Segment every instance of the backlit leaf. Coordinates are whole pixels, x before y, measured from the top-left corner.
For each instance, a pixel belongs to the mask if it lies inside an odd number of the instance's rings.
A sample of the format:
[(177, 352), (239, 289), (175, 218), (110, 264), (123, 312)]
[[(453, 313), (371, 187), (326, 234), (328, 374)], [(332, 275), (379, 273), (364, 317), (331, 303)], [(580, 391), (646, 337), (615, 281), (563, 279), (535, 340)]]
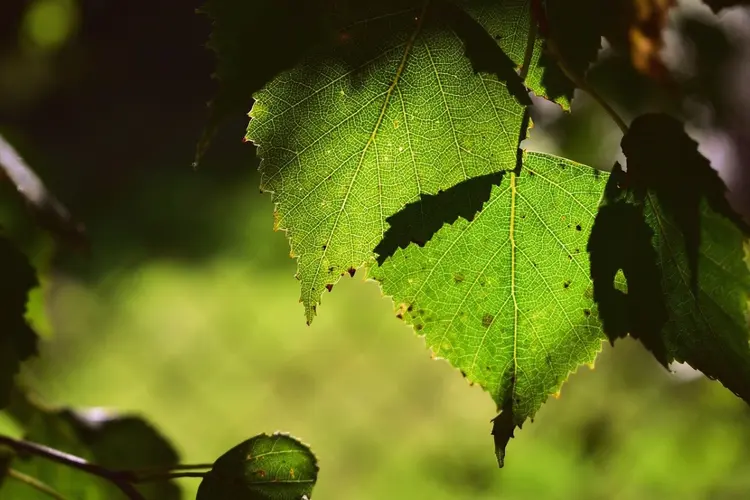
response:
[(318, 470), (317, 459), (308, 447), (293, 437), (278, 432), (270, 436), (262, 433), (236, 446), (220, 457), (205, 477), (198, 491), (197, 500), (222, 500), (230, 498), (236, 500), (300, 500), (310, 498), (317, 478)]
[[(496, 75), (507, 76), (507, 71), (476, 74), (476, 59), (466, 57), (465, 32), (455, 29), (456, 18), (446, 15), (439, 2), (424, 1), (412, 6), (412, 2), (381, 2), (376, 7), (350, 4), (346, 25), (333, 49), (319, 49), (290, 71), (278, 77), (256, 95), (247, 137), (259, 146), (262, 190), (273, 192), (276, 205), (275, 228), (287, 231), (293, 256), (298, 257), (298, 271), (308, 323), (313, 317), (323, 291), (373, 257), (373, 250), (387, 229), (386, 219), (426, 193), (435, 193), (473, 177), (515, 168), (516, 149), (523, 111), (517, 92), (510, 90)], [(517, 67), (527, 55), (530, 21), (525, 2), (507, 1), (512, 9), (505, 12), (505, 2), (495, 2), (493, 11), (486, 1), (465, 2), (469, 13), (499, 38), (499, 45)]]
[(399, 250), (379, 267), (370, 268), (370, 275), (381, 283), (384, 293), (393, 297), (398, 315), (422, 334), (435, 356), (447, 359), (472, 382), (479, 384), (490, 393), (502, 413), (495, 426), (499, 462), (502, 467), (505, 446), (515, 427), (534, 415), (549, 394), (557, 392), (569, 373), (582, 364), (592, 362), (601, 347), (603, 337), (598, 323), (585, 248), (607, 175), (558, 157), (537, 153), (526, 153), (520, 175), (507, 172), (479, 214), (470, 222), (463, 219), (443, 228), (422, 248), (415, 245)]

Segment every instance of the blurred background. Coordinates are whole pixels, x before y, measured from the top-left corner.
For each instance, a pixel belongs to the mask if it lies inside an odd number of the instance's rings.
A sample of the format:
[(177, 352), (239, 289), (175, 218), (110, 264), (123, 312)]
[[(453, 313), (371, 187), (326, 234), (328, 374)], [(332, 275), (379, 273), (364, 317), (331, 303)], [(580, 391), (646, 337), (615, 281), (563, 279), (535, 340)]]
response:
[[(191, 167), (196, 145), (207, 119), (206, 104), (216, 90), (213, 55), (205, 48), (211, 22), (195, 13), (198, 0), (1, 0), (0, 5), (0, 129), (78, 219), (86, 224), (92, 244), (90, 257), (52, 251), (50, 240), (31, 227), (29, 216), (8, 185), (0, 188), (0, 224), (50, 272), (32, 308), (46, 307), (36, 325), (45, 338), (40, 359), (28, 364), (21, 379), (48, 404), (103, 408), (145, 416), (173, 441), (186, 463), (211, 462), (231, 446), (257, 433), (284, 430), (311, 445), (321, 461), (316, 499), (750, 499), (750, 408), (728, 391), (681, 366), (668, 373), (638, 344), (629, 340), (604, 349), (593, 370), (584, 366), (510, 442), (505, 469), (497, 470), (490, 431), (495, 408), (490, 396), (471, 386), (445, 362), (431, 360), (422, 340), (399, 320), (375, 284), (348, 277), (324, 298), (313, 326), (306, 327), (285, 235), (273, 232), (271, 198), (259, 194), (254, 146), (242, 142), (247, 110), (240, 110), (223, 126), (198, 170)], [(667, 36), (674, 63), (697, 90), (689, 105), (691, 132), (730, 185), (736, 206), (746, 213), (748, 164), (748, 97), (741, 70), (747, 47), (748, 12), (737, 9), (718, 19), (682, 22), (722, 53), (703, 54), (673, 31)], [(563, 154), (606, 170), (618, 155), (619, 133), (585, 96), (576, 96), (573, 115), (562, 116), (554, 105), (539, 104), (529, 147)], [(591, 81), (622, 110), (674, 109), (672, 101), (611, 57), (591, 71)], [(187, 499), (193, 496), (198, 482), (188, 479), (182, 483)], [(702, 70), (710, 62), (712, 79)]]

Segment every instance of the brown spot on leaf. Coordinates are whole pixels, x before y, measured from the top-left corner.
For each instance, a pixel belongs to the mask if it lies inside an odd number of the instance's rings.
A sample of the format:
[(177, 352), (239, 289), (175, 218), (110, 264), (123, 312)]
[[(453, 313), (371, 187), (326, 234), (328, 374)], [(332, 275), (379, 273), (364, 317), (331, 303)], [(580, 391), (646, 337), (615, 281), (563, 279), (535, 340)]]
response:
[(566, 280), (563, 284), (563, 287), (566, 289), (568, 289), (571, 283), (571, 281), (570, 280)]
[(266, 473), (264, 470), (260, 469), (260, 470), (255, 471), (255, 474), (259, 477), (264, 478), (262, 477), (266, 477)]
[(577, 231), (581, 231), (582, 229), (581, 225), (579, 223), (577, 226), (576, 224), (576, 229)]
[(464, 370), (460, 370), (460, 372), (462, 376), (462, 377), (466, 378), (467, 376), (466, 372)]
[(331, 292), (333, 288), (334, 285), (332, 284), (326, 284), (326, 288), (328, 292)]
[(462, 283), (465, 279), (464, 275), (460, 273), (455, 273), (453, 277), (455, 282), (458, 283)]
[(421, 331), (424, 327), (425, 326), (421, 324), (417, 324), (416, 323), (415, 328), (417, 331)]
[(587, 309), (584, 309), (583, 311), (585, 316), (588, 317), (591, 315), (591, 310)]
[(494, 320), (494, 316), (488, 313), (485, 313), (482, 318), (482, 325), (486, 328), (490, 327)]
[(352, 267), (353, 268), (350, 268), (346, 271), (349, 273), (350, 277), (354, 277), (355, 273), (356, 273), (356, 269)]

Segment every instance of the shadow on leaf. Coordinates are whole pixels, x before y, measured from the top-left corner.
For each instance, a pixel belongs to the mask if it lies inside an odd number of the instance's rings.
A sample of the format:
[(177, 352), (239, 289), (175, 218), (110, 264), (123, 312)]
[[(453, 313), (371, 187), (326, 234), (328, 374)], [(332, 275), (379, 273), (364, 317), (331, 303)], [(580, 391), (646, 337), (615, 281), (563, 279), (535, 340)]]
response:
[(385, 220), (391, 225), (380, 242), (373, 251), (377, 256), (377, 263), (381, 264), (395, 253), (398, 248), (406, 248), (411, 242), (423, 247), (445, 224), (451, 224), (460, 217), (471, 221), (490, 197), (492, 187), (501, 183), (504, 173), (502, 172), (469, 179), (453, 187), (434, 195), (424, 194), (419, 201), (408, 204), (405, 208)]
[(509, 92), (515, 98), (523, 105), (531, 105), (532, 103), (522, 79), (516, 71), (516, 63), (504, 52), (486, 29), (461, 8), (447, 1), (436, 2), (437, 7), (436, 12), (450, 27), (463, 42), (465, 46), (465, 54), (470, 61), (475, 72), (482, 72), (496, 75), (498, 79), (506, 84)]
[[(598, 307), (598, 313), (605, 333), (613, 346), (616, 339), (623, 338), (628, 334), (641, 341), (662, 365), (666, 366), (669, 362), (667, 350), (661, 335), (668, 318), (661, 285), (661, 275), (652, 241), (654, 233), (646, 221), (642, 210), (638, 207), (621, 200), (600, 208), (594, 223), (587, 248), (590, 255), (590, 267), (594, 290), (594, 299)], [(627, 292), (618, 288), (617, 275), (621, 270), (627, 281)], [(620, 165), (616, 165), (609, 182), (615, 182)]]
[(37, 354), (37, 346), (38, 338), (25, 319), (26, 307), (29, 291), (38, 285), (36, 274), (24, 255), (6, 238), (0, 235), (0, 275), (2, 279), (0, 288), (0, 409), (8, 404), (14, 376), (18, 370), (21, 362)]
[(690, 271), (690, 281), (693, 292), (697, 292), (698, 254), (701, 243), (701, 225), (700, 204), (704, 198), (711, 208), (731, 221), (745, 233), (750, 234), (748, 226), (732, 208), (726, 198), (727, 188), (707, 159), (699, 153), (697, 143), (686, 134), (682, 122), (668, 115), (652, 113), (640, 116), (632, 123), (629, 131), (623, 138), (621, 144), (622, 150), (627, 159), (627, 181), (637, 199), (642, 202), (650, 192), (654, 194), (666, 215), (678, 228), (683, 237), (683, 241)]

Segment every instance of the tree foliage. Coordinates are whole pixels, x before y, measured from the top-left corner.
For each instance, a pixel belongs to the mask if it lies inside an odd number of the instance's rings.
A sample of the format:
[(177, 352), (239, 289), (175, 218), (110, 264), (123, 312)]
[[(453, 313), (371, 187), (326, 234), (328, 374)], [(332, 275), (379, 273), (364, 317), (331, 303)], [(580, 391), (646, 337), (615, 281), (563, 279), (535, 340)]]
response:
[[(393, 299), (395, 313), (424, 337), (434, 356), (448, 360), (469, 382), (485, 388), (498, 407), (492, 426), (498, 463), (503, 467), (507, 442), (580, 365), (593, 363), (603, 343), (630, 336), (639, 340), (660, 363), (687, 362), (750, 403), (748, 224), (727, 203), (726, 186), (685, 130), (683, 117), (648, 112), (627, 123), (599, 94), (586, 77), (601, 48), (602, 36), (640, 74), (680, 97), (689, 94), (662, 61), (663, 31), (675, 2), (671, 0), (383, 0), (375, 3), (349, 0), (209, 0), (202, 11), (211, 17), (214, 29), (209, 44), (218, 54), (217, 74), (221, 87), (198, 150), (198, 160), (224, 117), (250, 109), (246, 140), (255, 144), (260, 158), (261, 188), (274, 199), (274, 229), (286, 231), (297, 265), (306, 322), (314, 320), (324, 292), (361, 267)], [(39, 283), (37, 273), (10, 239), (0, 236), (2, 290), (0, 317), (0, 405), (25, 431), (23, 439), (0, 435), (0, 494), (4, 498), (112, 498), (117, 490), (129, 498), (179, 498), (173, 479), (188, 476), (203, 478), (197, 498), (293, 499), (310, 497), (318, 474), (317, 460), (307, 446), (286, 434), (259, 435), (234, 447), (210, 465), (181, 465), (175, 449), (142, 419), (45, 408), (28, 397), (13, 381), (21, 363), (37, 353), (37, 336), (25, 319), (29, 291)], [(534, 98), (547, 98), (568, 112), (575, 87), (592, 95), (623, 131), (621, 146), (626, 162), (604, 172), (559, 156), (524, 150)], [(82, 229), (7, 143), (0, 139), (0, 165), (25, 198), (38, 221), (64, 244), (84, 242)], [(715, 13), (746, 1), (705, 1)]]

